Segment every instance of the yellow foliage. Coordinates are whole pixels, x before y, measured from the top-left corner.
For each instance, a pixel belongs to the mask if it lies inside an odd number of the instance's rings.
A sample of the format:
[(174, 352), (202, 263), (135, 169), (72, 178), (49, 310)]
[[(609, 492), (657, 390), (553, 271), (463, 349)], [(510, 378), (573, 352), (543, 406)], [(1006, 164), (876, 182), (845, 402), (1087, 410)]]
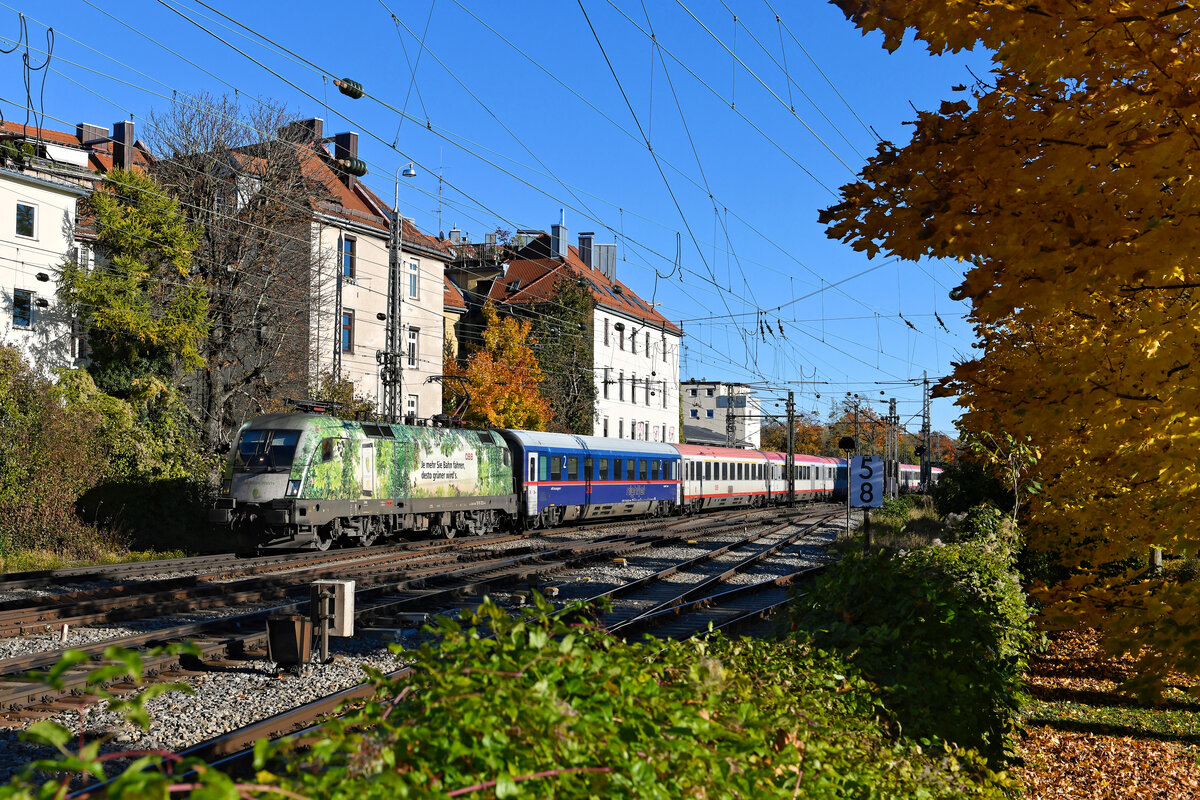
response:
[(993, 52), (993, 72), (974, 87), (970, 103), (956, 102), (917, 115), (912, 140), (901, 148), (884, 142), (856, 182), (842, 188), (842, 203), (822, 213), (831, 234), (858, 249), (911, 259), (955, 258), (970, 266), (956, 295), (971, 300), (971, 315), (983, 356), (959, 365), (941, 392), (958, 396), (968, 431), (1002, 430), (1032, 441), (1040, 450), (1044, 490), (1028, 504), (1030, 543), (1059, 553), (1078, 571), (1076, 580), (1047, 591), (1051, 611), (1106, 628), (1111, 650), (1139, 654), (1146, 689), (1168, 668), (1200, 674), (1197, 652), (1200, 592), (1131, 573), (1113, 579), (1113, 565), (1144, 557), (1152, 544), (1182, 556), (1200, 554), (1200, 528), (1194, 522), (1200, 484), (1200, 336), (1197, 329), (1200, 277), (1200, 115), (1200, 54), (1191, 43), (1200, 12), (1188, 5), (1132, 0), (1110, 3), (1046, 0), (1035, 5), (979, 0), (836, 0), (864, 31), (879, 31), (892, 51), (909, 31), (936, 53), (980, 46)]
[(463, 378), (470, 394), (470, 402), (463, 419), (473, 426), (543, 430), (554, 415), (549, 403), (538, 390), (544, 376), (531, 346), (530, 333), (531, 323), (510, 317), (500, 318), (490, 300), (483, 308), (486, 324), (483, 334), (483, 346), (470, 355), (465, 366), (447, 357), (443, 370), (447, 376)]

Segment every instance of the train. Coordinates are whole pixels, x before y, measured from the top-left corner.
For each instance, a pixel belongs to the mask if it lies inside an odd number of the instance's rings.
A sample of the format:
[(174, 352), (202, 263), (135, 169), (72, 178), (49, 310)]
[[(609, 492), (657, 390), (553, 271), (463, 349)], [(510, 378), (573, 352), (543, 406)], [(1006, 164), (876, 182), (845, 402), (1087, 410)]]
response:
[[(344, 419), (308, 411), (291, 411), (252, 418), (239, 429), (223, 469), (220, 491), (209, 520), (235, 530), (259, 549), (327, 549), (332, 546), (366, 546), (387, 538), (411, 535), (448, 538), (501, 531), (552, 528), (572, 521), (637, 516), (663, 516), (696, 513), (709, 509), (779, 505), (788, 499), (785, 453), (504, 429), (479, 429), (406, 425)], [(846, 496), (843, 459), (796, 454), (793, 465), (795, 497), (819, 502)], [(900, 488), (908, 492), (919, 488), (919, 467), (901, 464)]]

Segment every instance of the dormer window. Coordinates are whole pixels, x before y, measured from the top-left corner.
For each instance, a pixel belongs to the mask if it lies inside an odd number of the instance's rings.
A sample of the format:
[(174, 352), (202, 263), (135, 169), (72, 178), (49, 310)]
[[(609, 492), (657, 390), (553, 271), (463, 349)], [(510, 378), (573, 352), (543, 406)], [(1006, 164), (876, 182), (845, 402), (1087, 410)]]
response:
[(517, 279), (509, 282), (507, 286), (509, 293), (514, 293), (518, 291), (521, 284), (521, 280)]

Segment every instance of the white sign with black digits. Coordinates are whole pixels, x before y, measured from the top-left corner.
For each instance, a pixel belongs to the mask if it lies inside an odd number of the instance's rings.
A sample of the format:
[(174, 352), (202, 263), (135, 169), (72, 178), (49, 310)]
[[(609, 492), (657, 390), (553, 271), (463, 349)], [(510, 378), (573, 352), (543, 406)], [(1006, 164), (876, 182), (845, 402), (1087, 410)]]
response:
[(883, 499), (884, 459), (879, 456), (856, 456), (851, 459), (850, 482), (850, 506), (858, 508), (881, 508)]

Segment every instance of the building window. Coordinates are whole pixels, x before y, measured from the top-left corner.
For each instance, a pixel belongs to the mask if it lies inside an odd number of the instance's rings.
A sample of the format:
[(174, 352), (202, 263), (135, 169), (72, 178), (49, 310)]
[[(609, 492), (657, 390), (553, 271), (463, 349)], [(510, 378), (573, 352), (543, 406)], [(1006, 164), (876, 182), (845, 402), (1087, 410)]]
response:
[(630, 346), (632, 354), (636, 354), (637, 350), (636, 351), (637, 341), (636, 332), (631, 332), (630, 339)]
[(342, 314), (341, 333), (341, 351), (347, 353), (353, 353), (354, 341), (354, 312), (351, 310), (344, 310)]
[(414, 419), (417, 418), (419, 397), (417, 394), (408, 394), (406, 397), (405, 415)]
[(623, 438), (624, 434), (624, 420), (619, 418), (618, 423), (618, 429), (617, 438)]
[(602, 437), (608, 437), (609, 433), (609, 419), (606, 417), (604, 417), (602, 423)]
[(694, 388), (693, 388), (689, 390), (689, 392), (691, 397), (697, 397), (698, 390)]
[(667, 347), (665, 337), (665, 333), (662, 338), (662, 360), (665, 364), (667, 360)]
[(699, 418), (698, 409), (691, 409), (690, 412), (690, 417), (693, 419), (697, 419)]
[(611, 382), (610, 374), (612, 369), (606, 366), (603, 370), (603, 377), (602, 381), (603, 385), (603, 399), (609, 399), (609, 386)]
[(638, 380), (635, 372), (631, 377), (630, 384), (630, 401), (632, 404), (636, 404), (636, 400), (637, 384)]
[(714, 417), (714, 410), (712, 409), (707, 409), (706, 411), (706, 415), (708, 419), (713, 419)]
[(651, 382), (649, 377), (645, 377), (645, 403), (648, 407), (650, 405), (651, 389)]
[(650, 343), (650, 336), (649, 332), (645, 332), (645, 352), (648, 358), (652, 358), (652, 353)]
[(356, 276), (356, 238), (351, 236), (343, 236), (341, 249), (342, 255), (342, 274), (345, 279), (353, 280)]
[(17, 236), (29, 238), (36, 238), (37, 233), (36, 228), (36, 206), (24, 203), (16, 203), (15, 231)]
[(625, 341), (624, 332), (623, 328), (619, 328), (617, 332), (618, 332), (618, 345), (620, 350), (624, 352), (625, 346)]
[(706, 396), (709, 397), (713, 397), (714, 395), (714, 390), (713, 388), (710, 388), (706, 389)]
[(416, 368), (418, 364), (419, 353), (418, 352), (419, 328), (415, 328), (409, 327), (407, 334), (407, 359), (409, 368)]
[(14, 327), (30, 328), (32, 323), (33, 292), (28, 290), (16, 289), (13, 295), (13, 323)]
[(618, 397), (619, 401), (624, 401), (624, 372), (620, 370), (618, 380)]
[(609, 338), (609, 319), (605, 317), (604, 321), (603, 332), (603, 345), (607, 347), (610, 343)]
[(408, 263), (408, 297), (411, 299), (417, 299), (419, 296), (419, 261), (413, 260)]
[(662, 406), (664, 409), (668, 408), (667, 395), (667, 385), (666, 381), (662, 381)]

